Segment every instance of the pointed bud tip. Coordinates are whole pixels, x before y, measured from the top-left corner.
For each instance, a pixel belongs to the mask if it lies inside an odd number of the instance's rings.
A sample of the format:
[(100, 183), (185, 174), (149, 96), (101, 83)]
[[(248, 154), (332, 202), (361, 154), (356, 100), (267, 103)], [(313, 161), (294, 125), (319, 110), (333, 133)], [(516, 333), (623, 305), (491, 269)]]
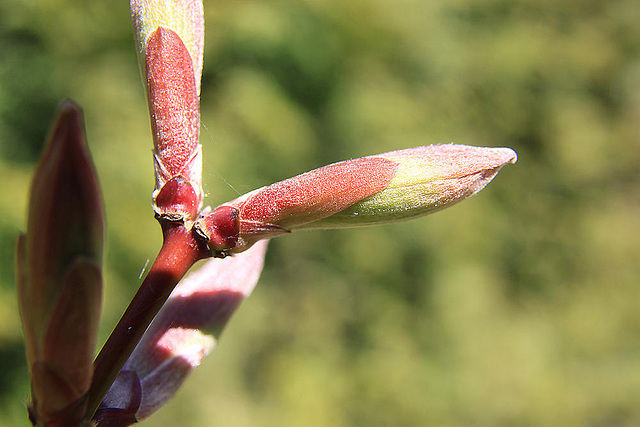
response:
[(59, 104), (58, 109), (58, 117), (59, 121), (63, 123), (76, 122), (82, 118), (83, 112), (80, 106), (73, 101), (69, 99), (65, 99)]
[(494, 148), (495, 152), (498, 153), (503, 160), (504, 164), (511, 163), (509, 164), (514, 164), (518, 161), (518, 156), (516, 152), (512, 149), (505, 147), (501, 147), (497, 148)]
[(63, 159), (70, 156), (69, 150), (84, 150), (85, 139), (84, 138), (84, 117), (82, 108), (73, 101), (69, 99), (65, 99), (59, 104), (56, 115), (56, 119), (50, 129), (41, 161), (42, 164), (44, 158), (56, 156), (55, 152), (60, 152), (59, 156)]
[(73, 112), (82, 113), (82, 108), (74, 101), (72, 99), (66, 98), (60, 102), (60, 105), (59, 110), (62, 112), (68, 112), (66, 111)]

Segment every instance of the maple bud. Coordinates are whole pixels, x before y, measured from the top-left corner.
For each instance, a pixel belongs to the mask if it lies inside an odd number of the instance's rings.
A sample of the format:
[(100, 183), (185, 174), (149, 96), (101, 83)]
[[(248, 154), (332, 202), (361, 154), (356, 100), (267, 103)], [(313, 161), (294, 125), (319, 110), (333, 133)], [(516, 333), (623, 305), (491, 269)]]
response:
[(86, 145), (82, 113), (76, 105), (70, 102), (64, 102), (31, 184), (27, 233), (19, 237), (17, 250), (18, 296), (26, 345), (27, 360), (31, 376), (31, 415), (39, 425), (78, 425), (84, 414), (85, 401), (92, 374), (92, 361), (94, 354), (101, 304), (101, 268), (104, 226), (102, 201), (97, 177)]
[(158, 217), (170, 221), (192, 221), (200, 208), (203, 196), (202, 183), (202, 151), (198, 141), (200, 120), (199, 99), (203, 52), (204, 34), (203, 6), (201, 0), (131, 0), (130, 5), (137, 40), (141, 66), (146, 85), (154, 143), (154, 161), (156, 177), (156, 187), (153, 193), (154, 209)]
[(452, 205), (476, 193), (486, 186), (506, 163), (515, 163), (517, 156), (513, 150), (506, 148), (488, 148), (449, 144), (406, 149), (332, 164), (248, 193), (209, 212), (205, 211), (195, 223), (194, 228), (207, 243), (214, 256), (222, 257), (245, 250), (260, 239), (270, 238), (296, 230), (353, 227), (393, 222), (425, 215)]
[(162, 406), (172, 397), (188, 376), (214, 347), (222, 330), (241, 301), (249, 295), (257, 283), (262, 269), (267, 244), (265, 240), (238, 256), (225, 259), (209, 259), (195, 272), (190, 274), (178, 284), (163, 307), (145, 333), (109, 391), (96, 415), (98, 426), (116, 418), (123, 421), (122, 425), (127, 425), (148, 417)]

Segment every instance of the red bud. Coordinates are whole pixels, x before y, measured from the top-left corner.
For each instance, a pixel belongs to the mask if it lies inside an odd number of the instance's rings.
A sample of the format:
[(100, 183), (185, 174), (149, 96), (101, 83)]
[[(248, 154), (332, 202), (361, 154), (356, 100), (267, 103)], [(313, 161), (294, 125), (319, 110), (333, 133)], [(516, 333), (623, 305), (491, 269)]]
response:
[(184, 168), (197, 146), (199, 130), (199, 104), (191, 57), (180, 37), (174, 31), (159, 26), (148, 38), (146, 50), (146, 74), (149, 97), (149, 106), (154, 137), (155, 150), (162, 164), (171, 177), (185, 173)]
[[(342, 210), (363, 199), (384, 189), (395, 175), (397, 164), (392, 161), (378, 157), (365, 157), (332, 164), (259, 189), (221, 206), (197, 220), (195, 226), (209, 243), (209, 247), (216, 256), (230, 252), (241, 252), (259, 240), (288, 233), (291, 228), (322, 219)], [(232, 247), (228, 245), (224, 233), (220, 235), (221, 230), (230, 230), (218, 223), (231, 209), (237, 211), (239, 226), (238, 235)]]
[(164, 184), (160, 191), (156, 196), (154, 209), (159, 217), (171, 221), (177, 221), (186, 218), (194, 218), (197, 214), (199, 202), (199, 198), (192, 185), (180, 176), (176, 176)]

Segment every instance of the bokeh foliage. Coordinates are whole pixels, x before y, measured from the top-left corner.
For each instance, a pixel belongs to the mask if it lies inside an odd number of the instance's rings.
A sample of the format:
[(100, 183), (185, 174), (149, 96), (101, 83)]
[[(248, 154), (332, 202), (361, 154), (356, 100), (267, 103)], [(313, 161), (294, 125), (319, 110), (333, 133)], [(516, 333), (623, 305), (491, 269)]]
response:
[[(302, 233), (273, 240), (262, 281), (232, 320), (219, 346), (171, 403), (146, 425), (223, 426), (640, 426), (640, 55), (640, 9), (634, 0), (404, 0), (206, 1), (206, 48), (202, 95), (202, 135), (208, 203), (214, 205), (249, 190), (329, 162), (418, 145), (446, 142), (514, 148), (520, 155), (518, 165), (507, 167), (483, 193), (443, 213), (408, 223), (365, 229)], [(28, 389), (13, 280), (13, 248), (17, 231), (24, 228), (28, 182), (58, 101), (71, 96), (85, 108), (88, 138), (103, 185), (109, 226), (103, 339), (108, 333), (138, 285), (140, 270), (159, 248), (160, 234), (149, 207), (153, 180), (149, 123), (136, 60), (127, 2), (65, 0), (0, 2), (0, 256), (0, 426), (28, 425), (23, 407)]]

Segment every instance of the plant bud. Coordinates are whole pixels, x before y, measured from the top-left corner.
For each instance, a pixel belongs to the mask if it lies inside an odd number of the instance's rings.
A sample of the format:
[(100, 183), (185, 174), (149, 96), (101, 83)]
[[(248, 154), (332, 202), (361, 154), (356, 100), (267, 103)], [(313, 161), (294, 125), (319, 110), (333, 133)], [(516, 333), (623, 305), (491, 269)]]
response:
[(258, 240), (270, 238), (296, 230), (364, 226), (399, 221), (421, 216), (447, 207), (476, 193), (489, 183), (504, 164), (516, 162), (517, 154), (509, 148), (485, 148), (450, 144), (406, 149), (332, 164), (251, 192), (202, 215), (193, 226), (207, 243), (214, 256), (220, 257), (245, 250)]
[[(171, 2), (159, 0), (131, 0), (131, 9), (136, 35), (139, 45), (139, 56), (146, 85), (154, 144), (154, 160), (156, 176), (156, 187), (153, 193), (154, 209), (158, 218), (170, 221), (192, 221), (200, 208), (203, 196), (202, 183), (202, 158), (201, 147), (198, 143), (200, 121), (199, 102), (204, 26), (202, 0), (180, 0)], [(174, 184), (164, 187), (175, 178), (185, 181), (178, 187)]]
[(101, 305), (101, 271), (104, 225), (102, 200), (97, 178), (85, 141), (82, 113), (76, 105), (70, 102), (64, 102), (41, 160), (35, 172), (30, 192), (29, 217), (26, 235), (19, 236), (17, 252), (18, 294), (26, 344), (27, 359), (32, 381), (32, 413), (40, 425), (74, 425), (84, 414), (84, 400), (91, 381), (93, 359)]

